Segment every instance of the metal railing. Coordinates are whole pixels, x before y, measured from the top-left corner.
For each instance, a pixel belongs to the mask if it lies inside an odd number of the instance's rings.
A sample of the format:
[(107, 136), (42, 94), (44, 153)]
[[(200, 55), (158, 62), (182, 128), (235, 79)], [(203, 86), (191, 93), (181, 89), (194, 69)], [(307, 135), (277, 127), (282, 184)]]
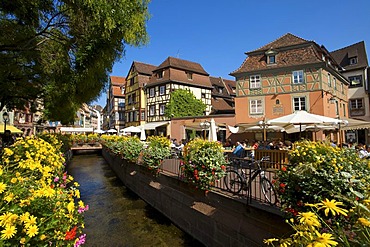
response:
[[(254, 179), (250, 184), (250, 188), (246, 189), (242, 189), (239, 193), (236, 194), (229, 191), (225, 183), (224, 178), (215, 181), (214, 189), (228, 196), (242, 200), (246, 200), (248, 204), (252, 199), (264, 203), (266, 203), (265, 195), (261, 193), (261, 186), (259, 178)], [(185, 179), (181, 170), (180, 167), (182, 160), (178, 158), (172, 158), (163, 160), (161, 167), (161, 171), (171, 174), (175, 176), (180, 180), (185, 180)], [(276, 172), (280, 168), (281, 164), (274, 161), (261, 161), (261, 167), (263, 171), (263, 175), (273, 184)], [(255, 167), (242, 166), (245, 170), (246, 174), (250, 174)], [(229, 163), (230, 167), (226, 169), (232, 168), (236, 163), (230, 158)], [(279, 202), (275, 204), (279, 207)]]

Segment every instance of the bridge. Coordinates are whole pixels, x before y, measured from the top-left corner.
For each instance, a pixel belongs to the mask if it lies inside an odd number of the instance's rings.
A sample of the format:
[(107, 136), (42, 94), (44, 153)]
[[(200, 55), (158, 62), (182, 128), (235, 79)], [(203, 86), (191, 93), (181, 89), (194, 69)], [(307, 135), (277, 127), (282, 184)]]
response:
[(90, 144), (86, 144), (88, 143), (81, 145), (76, 145), (76, 144), (71, 147), (71, 151), (74, 153), (79, 152), (85, 152), (96, 151), (101, 152), (102, 148), (102, 146), (100, 143)]

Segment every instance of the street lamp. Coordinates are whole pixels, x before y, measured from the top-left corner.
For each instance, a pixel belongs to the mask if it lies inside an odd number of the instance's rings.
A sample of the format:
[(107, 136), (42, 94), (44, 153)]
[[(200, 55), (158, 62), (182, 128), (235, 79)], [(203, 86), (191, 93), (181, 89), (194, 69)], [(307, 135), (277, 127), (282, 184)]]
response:
[(7, 112), (4, 112), (3, 114), (4, 128), (4, 135), (6, 131), (6, 125), (9, 119), (9, 116)]
[(209, 123), (206, 119), (205, 121), (200, 123), (200, 126), (201, 128), (204, 132), (204, 139), (206, 139), (206, 130), (209, 129), (210, 125), (210, 121)]

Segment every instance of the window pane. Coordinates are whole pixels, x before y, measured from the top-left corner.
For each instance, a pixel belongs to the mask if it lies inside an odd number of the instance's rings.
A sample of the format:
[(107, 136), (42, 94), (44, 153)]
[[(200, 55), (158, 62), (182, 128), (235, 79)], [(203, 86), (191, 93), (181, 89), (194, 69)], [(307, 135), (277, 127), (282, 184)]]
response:
[(261, 86), (260, 79), (260, 75), (252, 75), (254, 76), (250, 76), (250, 88), (260, 88)]
[(295, 111), (302, 110), (306, 110), (306, 108), (305, 97), (295, 97), (297, 98), (293, 98), (294, 109)]
[(292, 75), (293, 77), (293, 83), (297, 84), (299, 83), (303, 83), (304, 81), (304, 77), (303, 70), (298, 70), (300, 71), (293, 71)]
[(160, 86), (160, 95), (164, 95), (165, 93), (165, 86)]
[(273, 56), (269, 56), (269, 60), (268, 63), (271, 64), (275, 64), (275, 55), (271, 55)]
[(250, 113), (253, 114), (259, 114), (263, 113), (263, 111), (262, 100), (251, 100), (250, 103)]

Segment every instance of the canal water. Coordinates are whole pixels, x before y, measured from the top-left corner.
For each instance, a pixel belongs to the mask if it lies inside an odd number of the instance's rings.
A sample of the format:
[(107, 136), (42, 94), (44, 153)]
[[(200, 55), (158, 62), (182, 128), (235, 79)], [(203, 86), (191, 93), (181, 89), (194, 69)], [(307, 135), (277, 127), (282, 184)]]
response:
[(68, 173), (71, 174), (80, 185), (81, 198), (85, 203), (89, 205), (89, 210), (85, 212), (85, 231), (87, 238), (85, 246), (90, 247), (124, 247), (169, 246), (173, 247), (182, 246), (201, 247), (203, 245), (182, 231), (163, 215), (142, 200), (135, 194), (126, 188), (122, 182), (118, 179), (100, 154), (91, 154), (74, 155), (71, 162), (68, 166)]

